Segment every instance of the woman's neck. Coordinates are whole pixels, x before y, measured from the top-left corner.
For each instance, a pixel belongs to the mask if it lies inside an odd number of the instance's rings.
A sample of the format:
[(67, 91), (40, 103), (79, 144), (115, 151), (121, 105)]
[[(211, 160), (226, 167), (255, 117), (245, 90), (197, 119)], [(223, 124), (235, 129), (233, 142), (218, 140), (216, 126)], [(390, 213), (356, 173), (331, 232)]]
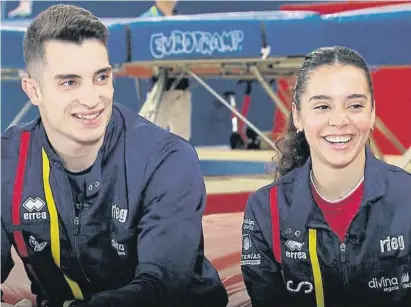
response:
[(315, 185), (319, 193), (325, 198), (331, 201), (334, 201), (342, 198), (354, 189), (357, 184), (363, 179), (365, 167), (365, 152), (363, 152), (350, 164), (342, 168), (333, 168), (319, 161), (312, 160), (312, 177)]

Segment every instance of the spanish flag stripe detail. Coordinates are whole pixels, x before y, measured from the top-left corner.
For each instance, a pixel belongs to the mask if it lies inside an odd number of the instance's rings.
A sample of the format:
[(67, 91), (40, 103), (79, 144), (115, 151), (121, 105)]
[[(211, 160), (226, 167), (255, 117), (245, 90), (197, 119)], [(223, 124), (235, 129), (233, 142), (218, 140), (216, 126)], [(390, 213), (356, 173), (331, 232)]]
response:
[(319, 263), (317, 252), (317, 233), (316, 229), (309, 229), (309, 251), (312, 268), (313, 274), (315, 291), (317, 307), (325, 307), (324, 298), (322, 276), (320, 268)]
[[(54, 199), (53, 194), (51, 190), (49, 179), (50, 175), (50, 163), (47, 155), (43, 147), (42, 149), (42, 159), (43, 177), (43, 181), (45, 197), (50, 217), (50, 228), (51, 248), (52, 256), (57, 266), (60, 268), (60, 243), (59, 224), (57, 210)], [(81, 290), (78, 284), (65, 275), (64, 276), (67, 282), (70, 287), (73, 294), (76, 299), (83, 300), (83, 295)]]

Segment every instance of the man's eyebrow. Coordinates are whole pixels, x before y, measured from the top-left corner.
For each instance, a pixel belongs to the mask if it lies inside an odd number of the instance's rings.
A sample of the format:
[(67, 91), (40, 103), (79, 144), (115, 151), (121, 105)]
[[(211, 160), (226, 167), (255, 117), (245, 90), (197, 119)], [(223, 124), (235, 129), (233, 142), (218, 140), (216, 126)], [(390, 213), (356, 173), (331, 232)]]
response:
[(331, 97), (330, 96), (322, 95), (316, 95), (312, 96), (309, 100), (309, 102), (312, 100), (331, 100)]
[(74, 74), (58, 74), (54, 76), (54, 79), (60, 80), (65, 79), (75, 79), (82, 78), (78, 75)]
[[(58, 80), (71, 79), (79, 79), (82, 77), (76, 74), (58, 74), (54, 76), (54, 79)], [(93, 74), (96, 75), (103, 73), (110, 73), (112, 70), (111, 66), (107, 66), (107, 67), (102, 68), (98, 70)]]
[(107, 67), (100, 69), (95, 72), (95, 76), (96, 75), (103, 73), (110, 73), (112, 71), (112, 67), (111, 66), (107, 66)]

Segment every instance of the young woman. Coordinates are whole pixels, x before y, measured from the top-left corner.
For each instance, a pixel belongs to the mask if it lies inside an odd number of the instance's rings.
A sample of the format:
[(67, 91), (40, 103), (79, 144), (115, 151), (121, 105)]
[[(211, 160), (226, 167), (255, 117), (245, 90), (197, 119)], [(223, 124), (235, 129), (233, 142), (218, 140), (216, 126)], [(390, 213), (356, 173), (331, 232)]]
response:
[(274, 183), (259, 190), (250, 197), (245, 212), (243, 227), (242, 273), (253, 307), (291, 307), (295, 306), (312, 307), (354, 307), (361, 306), (386, 307), (411, 306), (411, 175), (402, 170), (376, 159), (368, 146), (370, 133), (373, 129), (375, 117), (375, 106), (371, 77), (365, 61), (358, 53), (347, 48), (337, 46), (317, 49), (307, 56), (296, 81), (291, 120), (286, 135), (276, 143), (280, 154), (276, 168), (276, 179)]

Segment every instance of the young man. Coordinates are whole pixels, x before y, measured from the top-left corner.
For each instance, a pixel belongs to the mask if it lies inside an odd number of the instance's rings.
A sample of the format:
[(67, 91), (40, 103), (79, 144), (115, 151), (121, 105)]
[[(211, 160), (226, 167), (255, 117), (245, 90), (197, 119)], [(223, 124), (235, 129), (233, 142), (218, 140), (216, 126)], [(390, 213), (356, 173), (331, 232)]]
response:
[[(145, 103), (140, 111), (140, 115), (146, 118), (162, 128), (169, 129), (172, 133), (177, 134), (189, 142), (191, 135), (191, 114), (192, 106), (191, 99), (192, 95), (189, 89), (189, 80), (185, 78), (181, 79), (176, 85), (174, 89), (171, 89), (172, 85), (176, 82), (176, 78), (167, 78), (165, 85), (165, 90), (160, 101), (160, 103), (157, 110), (153, 110), (155, 101), (154, 97), (156, 92), (156, 87), (154, 86), (149, 94)], [(142, 17), (171, 16), (176, 14), (175, 6), (177, 5), (177, 1), (156, 1), (154, 5), (141, 16)], [(154, 84), (159, 80), (155, 76), (152, 80)], [(151, 118), (152, 112), (155, 112), (155, 118)]]
[(9, 252), (13, 244), (24, 263), (26, 271), (32, 283), (32, 289), (40, 306), (84, 306), (88, 307), (119, 306), (227, 306), (227, 294), (216, 271), (204, 256), (202, 225), (202, 217), (206, 197), (204, 183), (196, 153), (186, 141), (154, 125), (121, 106), (113, 105), (113, 81), (106, 46), (107, 28), (88, 11), (69, 5), (55, 5), (40, 14), (29, 26), (24, 42), (24, 54), (29, 77), (22, 79), (22, 87), (34, 105), (39, 106), (40, 118), (25, 126), (9, 128), (2, 136), (2, 152), (1, 281), (5, 281), (14, 265)]

